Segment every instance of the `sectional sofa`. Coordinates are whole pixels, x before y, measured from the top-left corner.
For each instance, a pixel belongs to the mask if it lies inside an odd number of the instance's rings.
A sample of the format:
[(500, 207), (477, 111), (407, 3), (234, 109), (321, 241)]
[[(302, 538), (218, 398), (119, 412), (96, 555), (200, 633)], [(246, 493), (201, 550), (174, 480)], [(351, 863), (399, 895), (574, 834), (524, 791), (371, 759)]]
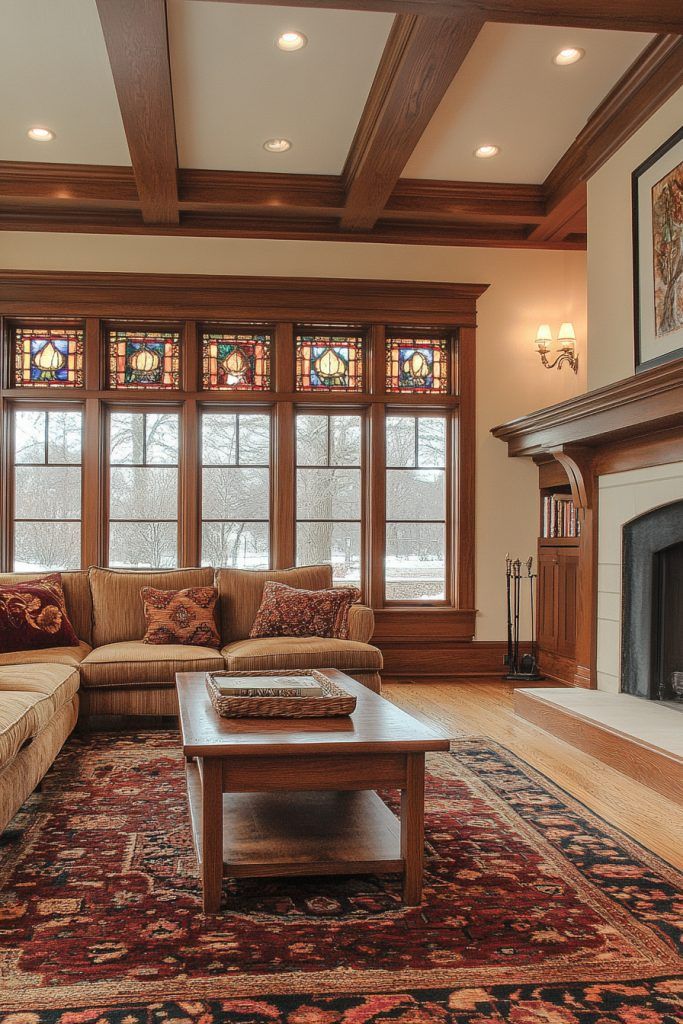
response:
[[(331, 566), (321, 565), (271, 571), (201, 568), (143, 572), (92, 567), (83, 571), (61, 573), (67, 609), (79, 641), (79, 646), (0, 654), (0, 832), (41, 780), (79, 719), (99, 715), (171, 715), (176, 713), (175, 678), (176, 671), (300, 669), (334, 667), (344, 671), (379, 693), (382, 653), (369, 643), (375, 626), (372, 609), (354, 604), (349, 615), (349, 639), (275, 637), (249, 640), (249, 633), (261, 601), (264, 583), (270, 579), (303, 589), (322, 589), (332, 586)], [(146, 628), (140, 591), (145, 586), (168, 590), (214, 585), (219, 589), (218, 625), (223, 645), (220, 650), (182, 645), (148, 645), (140, 642)], [(8, 585), (40, 574), (0, 574), (0, 584)]]

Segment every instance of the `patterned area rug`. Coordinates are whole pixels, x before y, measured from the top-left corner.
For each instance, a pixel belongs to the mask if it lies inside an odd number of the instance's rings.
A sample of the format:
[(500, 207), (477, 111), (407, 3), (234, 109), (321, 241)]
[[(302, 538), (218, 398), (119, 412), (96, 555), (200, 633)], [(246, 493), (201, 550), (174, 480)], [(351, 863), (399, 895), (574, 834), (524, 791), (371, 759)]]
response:
[(227, 882), (222, 913), (203, 917), (185, 802), (184, 765), (174, 733), (152, 731), (136, 735), (102, 733), (70, 741), (44, 782), (7, 831), (0, 846), (0, 1020), (7, 1024), (181, 1024), (356, 1024), (454, 1022), (473, 1024), (674, 1024), (682, 1012), (680, 874), (606, 824), (506, 750), (477, 739), (455, 741), (452, 752), (428, 760), (427, 872), (424, 904), (414, 909), (401, 905), (399, 880), (391, 876)]

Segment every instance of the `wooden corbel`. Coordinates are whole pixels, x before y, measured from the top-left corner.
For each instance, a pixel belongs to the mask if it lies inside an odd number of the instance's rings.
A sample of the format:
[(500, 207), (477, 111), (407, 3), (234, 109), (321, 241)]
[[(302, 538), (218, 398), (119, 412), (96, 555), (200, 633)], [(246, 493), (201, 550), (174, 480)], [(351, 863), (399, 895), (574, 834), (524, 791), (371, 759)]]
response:
[(569, 480), (573, 500), (576, 507), (583, 515), (594, 507), (594, 498), (595, 480), (593, 463), (594, 455), (594, 449), (583, 446), (567, 444), (549, 450), (551, 455), (562, 465), (566, 472)]

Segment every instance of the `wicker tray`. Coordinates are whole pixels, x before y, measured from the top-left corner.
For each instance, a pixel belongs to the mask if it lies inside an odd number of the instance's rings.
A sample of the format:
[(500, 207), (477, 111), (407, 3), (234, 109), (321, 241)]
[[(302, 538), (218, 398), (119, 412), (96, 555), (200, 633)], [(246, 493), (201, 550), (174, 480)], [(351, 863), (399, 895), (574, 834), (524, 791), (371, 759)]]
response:
[[(223, 671), (206, 673), (206, 684), (213, 708), (222, 717), (273, 718), (295, 718), (348, 716), (355, 710), (357, 699), (332, 681), (322, 673), (315, 670), (285, 670), (268, 672), (260, 671), (235, 672)], [(323, 695), (308, 697), (242, 697), (221, 694), (215, 680), (250, 676), (268, 676), (278, 678), (289, 676), (309, 676), (323, 687)]]

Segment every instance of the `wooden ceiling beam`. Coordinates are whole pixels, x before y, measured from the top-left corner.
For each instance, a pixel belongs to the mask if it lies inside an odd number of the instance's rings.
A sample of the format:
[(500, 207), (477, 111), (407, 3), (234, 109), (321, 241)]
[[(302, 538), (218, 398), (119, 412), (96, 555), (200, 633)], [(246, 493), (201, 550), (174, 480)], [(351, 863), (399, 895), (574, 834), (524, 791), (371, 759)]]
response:
[[(477, 17), (486, 21), (557, 26), (575, 28), (615, 29), (620, 30), (659, 33), (683, 33), (683, 7), (680, 0), (295, 0), (239, 0), (240, 3), (259, 5), (337, 9), (353, 11), (370, 11), (439, 17)], [(214, 2), (234, 2), (234, 0), (214, 0)]]
[[(178, 173), (180, 210), (184, 211), (262, 214), (272, 218), (326, 213), (338, 216), (344, 207), (345, 195), (340, 176), (180, 169)], [(545, 215), (545, 199), (542, 185), (503, 184), (413, 179), (400, 179), (381, 217), (388, 220), (530, 224), (540, 223)], [(38, 205), (67, 209), (90, 207), (136, 210), (140, 206), (132, 169), (128, 167), (0, 161), (0, 206), (27, 211)]]
[(318, 210), (340, 211), (344, 206), (345, 196), (341, 178), (337, 175), (293, 174), (261, 172), (243, 172), (183, 169), (179, 173), (179, 193), (181, 209), (192, 210), (212, 209), (233, 210), (242, 208), (261, 209), (275, 216), (279, 214), (286, 215), (292, 212)]
[(529, 239), (529, 225), (509, 223), (475, 223), (467, 221), (434, 222), (383, 219), (368, 231), (346, 232), (339, 228), (338, 217), (333, 213), (327, 215), (273, 216), (244, 211), (229, 214), (215, 211), (182, 211), (178, 225), (154, 225), (143, 222), (139, 210), (86, 207), (78, 209), (41, 205), (19, 209), (11, 205), (0, 205), (0, 231), (30, 231), (177, 236), (265, 238), (373, 242), (419, 245), (470, 246), (499, 248), (586, 249), (585, 236), (560, 241)]
[(483, 22), (477, 19), (442, 19), (400, 15), (395, 19), (342, 173), (346, 189), (346, 204), (340, 227), (345, 230), (366, 230), (372, 228), (384, 209), (409, 158), (480, 31)]
[(132, 168), (124, 166), (91, 165), (0, 161), (0, 202), (12, 201), (29, 205), (40, 202), (57, 202), (61, 204), (82, 205), (90, 203), (109, 206), (139, 207), (140, 203)]
[(152, 224), (178, 224), (177, 152), (168, 40), (167, 17), (165, 0), (96, 0), (128, 145), (144, 222)]
[(531, 224), (543, 222), (546, 212), (545, 194), (542, 185), (532, 185), (482, 182), (464, 182), (430, 179), (415, 179), (401, 178), (394, 189), (382, 213), (382, 219), (401, 219), (439, 221), (465, 220)]

